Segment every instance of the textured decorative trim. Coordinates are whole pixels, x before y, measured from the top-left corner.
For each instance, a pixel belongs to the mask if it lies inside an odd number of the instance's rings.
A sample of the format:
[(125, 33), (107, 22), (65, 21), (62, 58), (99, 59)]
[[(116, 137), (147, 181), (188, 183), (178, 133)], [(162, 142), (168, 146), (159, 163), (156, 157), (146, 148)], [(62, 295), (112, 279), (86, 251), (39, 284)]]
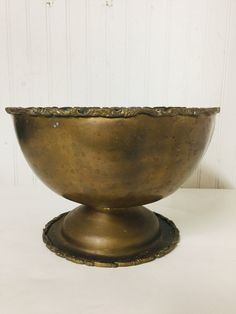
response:
[(207, 115), (215, 114), (220, 112), (220, 108), (216, 107), (208, 108), (198, 108), (176, 107), (111, 107), (50, 107), (31, 107), (27, 108), (15, 107), (7, 107), (6, 109), (7, 113), (17, 115), (21, 114), (22, 115), (40, 116), (53, 117), (94, 117), (117, 118), (127, 118), (136, 116), (140, 114), (148, 115), (153, 117), (168, 116), (175, 116), (179, 115), (186, 116), (197, 116), (202, 114)]
[(157, 217), (168, 224), (172, 228), (173, 236), (172, 242), (168, 244), (165, 248), (161, 249), (157, 249), (156, 252), (152, 252), (152, 254), (146, 257), (138, 258), (128, 261), (106, 262), (102, 262), (81, 257), (70, 255), (66, 253), (54, 246), (48, 236), (48, 232), (51, 226), (57, 221), (69, 213), (67, 212), (56, 217), (47, 223), (43, 231), (43, 240), (47, 247), (49, 249), (57, 255), (77, 264), (84, 264), (88, 266), (107, 267), (114, 267), (133, 266), (151, 261), (157, 258), (159, 258), (165, 255), (174, 249), (179, 241), (179, 231), (173, 222), (167, 218), (157, 213), (154, 213)]

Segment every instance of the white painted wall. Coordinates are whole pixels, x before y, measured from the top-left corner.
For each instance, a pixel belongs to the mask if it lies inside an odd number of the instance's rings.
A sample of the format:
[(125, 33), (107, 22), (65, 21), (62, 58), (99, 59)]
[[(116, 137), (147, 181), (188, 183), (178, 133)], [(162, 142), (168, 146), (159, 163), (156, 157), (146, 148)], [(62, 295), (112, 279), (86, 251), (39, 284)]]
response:
[(103, 106), (118, 105), (131, 106), (175, 105), (204, 106), (221, 106), (222, 111), (217, 120), (217, 126), (212, 143), (201, 165), (184, 186), (191, 187), (236, 188), (236, 13), (236, 0), (53, 0), (0, 0), (0, 160), (1, 184), (8, 185), (26, 185), (33, 188), (34, 184), (39, 184), (26, 164), (17, 145), (10, 117), (4, 113), (4, 106), (18, 106), (55, 105), (59, 106), (80, 105), (99, 105)]

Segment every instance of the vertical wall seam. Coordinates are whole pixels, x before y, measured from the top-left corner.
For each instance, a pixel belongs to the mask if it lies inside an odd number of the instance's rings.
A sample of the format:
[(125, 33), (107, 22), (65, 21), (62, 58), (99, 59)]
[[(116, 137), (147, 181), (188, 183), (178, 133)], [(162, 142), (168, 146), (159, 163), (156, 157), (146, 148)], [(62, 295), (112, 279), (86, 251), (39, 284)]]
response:
[(67, 85), (67, 106), (73, 105), (72, 104), (72, 82), (71, 63), (71, 18), (70, 13), (71, 15), (70, 4), (70, 0), (65, 0), (65, 18), (66, 38), (66, 63)]
[[(225, 103), (226, 82), (227, 81), (229, 66), (230, 53), (231, 39), (231, 30), (232, 10), (232, 0), (228, 0), (226, 19), (225, 41), (224, 46), (224, 60), (222, 82), (221, 86), (220, 99), (220, 105), (222, 108)], [(220, 115), (218, 122), (219, 125), (218, 130), (218, 142), (221, 143), (223, 139), (222, 138), (222, 119)], [(216, 188), (221, 188), (221, 182), (219, 174), (218, 175), (216, 179)], [(218, 160), (220, 158), (221, 152), (221, 145), (217, 145), (217, 156)], [(220, 164), (220, 160), (219, 160), (219, 164)]]
[(110, 17), (112, 8), (112, 6), (106, 5), (105, 8), (105, 65), (106, 85), (106, 105), (111, 105), (111, 33), (110, 29), (111, 25)]
[[(5, 0), (5, 9), (6, 31), (6, 38), (7, 58), (8, 80), (9, 97), (10, 105), (15, 105), (15, 91), (14, 72), (14, 64), (13, 60), (12, 43), (12, 36), (11, 32), (12, 30), (11, 21), (11, 17), (10, 0)], [(13, 137), (14, 135), (13, 133), (12, 136), (11, 141), (12, 145), (13, 159), (12, 161), (13, 165), (13, 178), (12, 178), (14, 187), (15, 186), (17, 186), (19, 182), (17, 167), (17, 159), (16, 142)]]
[(86, 81), (87, 97), (86, 95), (87, 100), (87, 104), (85, 105), (90, 105), (91, 99), (91, 82), (90, 63), (90, 55), (89, 48), (90, 50), (89, 37), (89, 0), (85, 0), (85, 54), (86, 72)]
[[(26, 40), (26, 53), (27, 65), (28, 69), (27, 70), (27, 75), (28, 97), (28, 106), (32, 106), (32, 94), (33, 90), (32, 73), (32, 45), (31, 26), (31, 15), (30, 4), (30, 0), (25, 0), (25, 18)], [(32, 175), (32, 183), (33, 185), (36, 184), (36, 177), (33, 173)]]
[[(205, 17), (205, 27), (204, 32), (202, 38), (202, 43), (203, 47), (206, 47), (206, 43), (208, 42), (209, 34), (209, 10), (208, 1), (205, 1), (206, 12)], [(202, 173), (202, 169), (201, 162), (200, 164), (196, 171), (197, 171), (197, 182), (196, 187), (201, 188)], [(202, 100), (205, 93), (205, 92), (208, 88), (207, 89), (208, 83), (208, 81), (205, 82), (205, 85), (203, 85), (203, 78), (202, 81), (201, 86)], [(205, 73), (205, 59), (203, 56), (202, 61), (202, 78), (206, 76)]]
[(152, 13), (150, 0), (147, 0), (146, 3), (146, 13), (145, 29), (146, 27), (145, 34), (145, 54), (144, 61), (145, 59), (144, 78), (144, 100), (143, 104), (146, 106), (149, 106), (150, 104), (150, 89), (149, 91), (150, 83), (150, 56), (151, 36), (151, 25)]
[(51, 38), (52, 40), (51, 31), (51, 23), (50, 14), (51, 6), (47, 4), (45, 6), (45, 18), (46, 36), (46, 40), (47, 60), (47, 73), (48, 101), (48, 106), (53, 105), (53, 85), (52, 66), (52, 47)]
[(127, 106), (129, 102), (129, 90), (128, 71), (128, 31), (128, 0), (125, 0), (124, 3), (124, 20), (125, 18), (124, 27), (124, 105), (126, 105)]
[(167, 72), (166, 81), (166, 91), (167, 97), (166, 95), (167, 103), (168, 107), (169, 105), (169, 94), (170, 70), (170, 53), (171, 41), (172, 23), (172, 5), (171, 7), (172, 2), (171, 0), (167, 0), (166, 3), (167, 19), (166, 24), (167, 22), (166, 30), (167, 50), (166, 55), (167, 61), (167, 65), (166, 74)]
[(31, 26), (30, 6), (30, 2), (29, 0), (25, 0), (25, 14), (26, 18), (25, 22), (26, 32), (26, 52), (28, 71), (27, 83), (28, 85), (28, 98), (29, 106), (32, 106), (32, 84), (33, 86), (32, 79), (32, 47), (31, 49), (32, 45)]

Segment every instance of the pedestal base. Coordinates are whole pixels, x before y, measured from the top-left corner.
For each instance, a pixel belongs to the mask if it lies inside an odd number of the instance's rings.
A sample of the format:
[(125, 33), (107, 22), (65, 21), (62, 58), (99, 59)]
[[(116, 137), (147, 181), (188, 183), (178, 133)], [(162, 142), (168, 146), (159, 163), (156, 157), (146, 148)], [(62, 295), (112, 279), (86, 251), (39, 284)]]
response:
[(46, 226), (43, 232), (43, 239), (48, 248), (58, 255), (74, 262), (91, 266), (114, 267), (135, 265), (147, 262), (163, 256), (173, 250), (179, 239), (179, 232), (173, 222), (161, 215), (150, 211), (142, 206), (130, 208), (116, 209), (111, 209), (107, 208), (101, 209), (93, 209), (82, 205), (70, 212), (64, 213), (50, 221)]

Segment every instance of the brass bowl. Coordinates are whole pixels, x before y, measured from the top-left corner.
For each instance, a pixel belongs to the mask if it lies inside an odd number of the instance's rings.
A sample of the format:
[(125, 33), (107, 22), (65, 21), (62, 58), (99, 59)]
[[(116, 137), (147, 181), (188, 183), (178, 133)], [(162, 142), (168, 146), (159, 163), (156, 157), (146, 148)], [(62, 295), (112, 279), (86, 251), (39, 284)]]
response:
[(30, 166), (46, 185), (67, 199), (83, 204), (72, 211), (61, 215), (47, 224), (44, 230), (43, 237), (47, 247), (59, 255), (75, 262), (90, 265), (115, 267), (133, 265), (149, 261), (168, 253), (176, 246), (179, 238), (178, 230), (170, 220), (145, 208), (142, 205), (160, 200), (175, 191), (194, 170), (206, 149), (213, 133), (215, 117), (220, 108), (204, 108), (160, 107), (150, 108), (146, 107), (118, 108), (77, 107), (59, 108), (55, 107), (39, 108), (6, 108), (7, 112), (13, 115), (16, 132), (22, 150)]

